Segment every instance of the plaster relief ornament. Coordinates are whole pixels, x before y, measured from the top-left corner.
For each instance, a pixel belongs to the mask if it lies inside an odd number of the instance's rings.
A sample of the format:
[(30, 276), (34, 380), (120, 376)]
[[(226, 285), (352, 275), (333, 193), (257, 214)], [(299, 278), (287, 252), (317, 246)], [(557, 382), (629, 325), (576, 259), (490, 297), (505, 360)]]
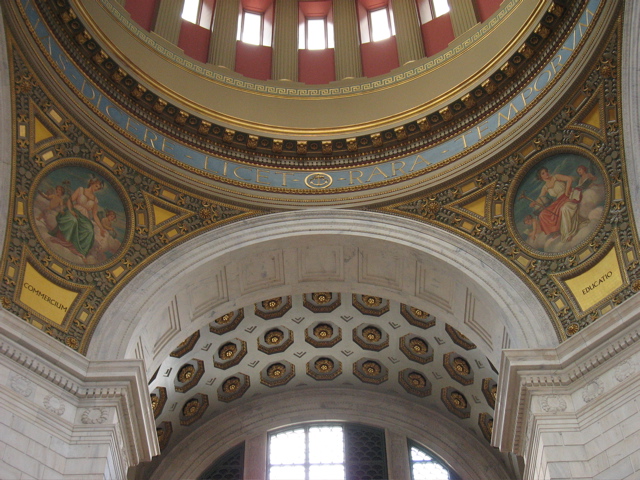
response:
[(34, 390), (34, 384), (26, 378), (20, 375), (12, 375), (10, 382), (11, 389), (25, 397), (30, 397)]
[(583, 390), (582, 393), (583, 400), (588, 403), (594, 400), (604, 392), (604, 388), (600, 379), (595, 379), (595, 380), (587, 384)]
[(44, 245), (56, 256), (73, 264), (84, 266), (92, 266), (106, 263), (116, 258), (121, 249), (126, 237), (127, 227), (127, 219), (122, 199), (110, 181), (106, 177), (91, 169), (78, 165), (73, 164), (45, 171), (38, 181), (34, 182), (32, 213), (36, 231)]
[(524, 177), (518, 186), (513, 206), (513, 220), (521, 241), (529, 248), (538, 252), (558, 254), (569, 251), (584, 242), (598, 227), (604, 215), (607, 190), (600, 168), (595, 161), (577, 153), (560, 153), (543, 159), (535, 164)]
[(615, 377), (618, 382), (622, 382), (632, 375), (636, 372), (636, 367), (634, 363), (629, 360), (625, 360), (615, 367), (614, 372)]
[(104, 423), (107, 419), (108, 415), (108, 409), (99, 407), (93, 407), (84, 410), (81, 417), (81, 422), (84, 424), (100, 424)]
[(562, 412), (566, 410), (567, 404), (565, 400), (561, 397), (557, 395), (548, 395), (550, 396), (545, 396), (540, 399), (540, 405), (543, 411), (554, 414), (558, 412)]
[(48, 394), (43, 400), (43, 404), (46, 409), (51, 412), (59, 416), (63, 415), (65, 411), (65, 405), (63, 401), (58, 397), (52, 394)]

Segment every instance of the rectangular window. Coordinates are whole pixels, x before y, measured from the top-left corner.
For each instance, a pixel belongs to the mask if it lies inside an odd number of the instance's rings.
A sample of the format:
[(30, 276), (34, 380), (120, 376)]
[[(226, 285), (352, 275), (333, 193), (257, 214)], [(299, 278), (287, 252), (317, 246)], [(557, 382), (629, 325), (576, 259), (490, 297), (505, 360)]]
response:
[(308, 50), (321, 50), (327, 48), (327, 22), (326, 18), (307, 18), (306, 23), (306, 45)]
[(434, 17), (436, 18), (440, 16), (449, 12), (450, 8), (448, 4), (448, 0), (432, 0), (433, 5)]
[(192, 23), (198, 23), (199, 16), (201, 5), (201, 0), (185, 0), (183, 9), (181, 17), (185, 20)]
[(418, 0), (418, 7), (421, 23), (424, 24), (449, 12), (450, 10), (448, 0)]
[(264, 15), (247, 11), (244, 11), (242, 17), (242, 27), (241, 40), (245, 43), (256, 45), (262, 45), (263, 17)]
[(392, 34), (390, 18), (389, 13), (389, 9), (385, 7), (385, 8), (369, 11), (369, 19), (371, 36), (371, 40), (374, 42), (390, 38)]

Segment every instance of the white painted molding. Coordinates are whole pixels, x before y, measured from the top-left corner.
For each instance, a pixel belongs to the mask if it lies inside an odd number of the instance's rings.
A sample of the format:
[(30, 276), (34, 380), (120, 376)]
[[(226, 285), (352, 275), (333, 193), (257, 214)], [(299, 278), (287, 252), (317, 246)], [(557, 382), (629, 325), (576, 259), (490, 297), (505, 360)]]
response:
[[(459, 290), (469, 289), (488, 306), (490, 313), (478, 321), (484, 322), (483, 329), (496, 331), (497, 324), (508, 333), (512, 345), (519, 348), (550, 347), (559, 344), (550, 319), (532, 291), (502, 262), (482, 249), (446, 231), (408, 219), (373, 212), (351, 211), (331, 209), (318, 209), (280, 213), (251, 218), (210, 231), (172, 249), (138, 274), (111, 303), (97, 327), (87, 355), (94, 359), (131, 358), (136, 350), (145, 352), (147, 372), (154, 370), (177, 343), (208, 322), (208, 318), (186, 318), (174, 330), (173, 343), (167, 342), (160, 352), (145, 343), (147, 337), (158, 331), (159, 317), (178, 291), (186, 289), (194, 277), (194, 272), (227, 272), (236, 272), (228, 281), (229, 301), (219, 304), (216, 311), (227, 311), (263, 300), (272, 296), (299, 293), (314, 288), (323, 288), (329, 291), (364, 292), (413, 304), (428, 311), (447, 312), (417, 296), (418, 280), (414, 274), (406, 275), (403, 285), (393, 288), (361, 282), (359, 276), (316, 282), (298, 282), (296, 273), (285, 274), (280, 285), (241, 294), (242, 290), (237, 271), (239, 261), (283, 247), (302, 249), (327, 244), (349, 247), (359, 242), (373, 250), (398, 255), (400, 261), (442, 266), (447, 282), (452, 278)], [(460, 315), (443, 318), (481, 345), (486, 344), (464, 324)], [(487, 352), (497, 363), (501, 346), (500, 342), (487, 347)]]
[[(123, 435), (127, 453), (127, 466), (133, 466), (143, 461), (150, 461), (153, 456), (159, 454), (159, 450), (145, 372), (141, 360), (91, 361), (34, 327), (0, 309), (0, 360), (4, 365), (41, 386), (45, 390), (53, 392), (52, 396), (62, 396), (71, 400), (74, 406), (83, 411), (79, 415), (80, 422), (72, 428), (82, 430), (82, 424), (102, 423), (102, 414), (94, 418), (91, 408), (115, 409), (118, 423)], [(49, 411), (60, 409), (57, 401), (53, 407), (49, 399)], [(76, 441), (87, 441), (85, 432)]]

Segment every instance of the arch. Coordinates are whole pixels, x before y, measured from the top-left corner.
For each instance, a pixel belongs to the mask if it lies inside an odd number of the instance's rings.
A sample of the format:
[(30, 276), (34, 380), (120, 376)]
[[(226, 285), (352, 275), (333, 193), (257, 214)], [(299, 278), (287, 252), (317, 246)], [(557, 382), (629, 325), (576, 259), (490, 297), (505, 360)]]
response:
[(640, 230), (640, 226), (637, 222), (640, 217), (640, 130), (638, 126), (640, 122), (640, 46), (637, 40), (640, 33), (640, 4), (636, 2), (626, 2), (625, 6), (622, 45), (621, 63), (622, 76), (621, 80), (623, 101), (622, 106), (623, 129), (626, 164), (628, 172), (629, 189), (636, 226)]
[(482, 480), (509, 479), (513, 477), (493, 450), (462, 427), (431, 409), (390, 395), (374, 392), (365, 396), (355, 390), (327, 388), (320, 391), (314, 390), (312, 394), (304, 390), (258, 397), (239, 407), (231, 409), (207, 422), (169, 452), (156, 467), (152, 480), (168, 480), (178, 478), (196, 478), (231, 446), (265, 434), (270, 430), (287, 425), (320, 421), (352, 422), (365, 424), (403, 435), (427, 447), (462, 477)]
[(0, 147), (0, 191), (0, 238), (4, 239), (9, 217), (8, 211), (12, 192), (11, 188), (12, 170), (12, 160), (13, 140), (12, 136), (13, 124), (11, 93), (12, 86), (8, 60), (8, 47), (2, 10), (0, 8)]
[[(378, 295), (431, 311), (484, 347), (488, 357), (497, 365), (502, 347), (541, 348), (559, 344), (551, 322), (541, 304), (520, 279), (499, 260), (483, 250), (446, 231), (411, 220), (373, 212), (361, 212), (330, 209), (319, 209), (272, 214), (250, 219), (213, 230), (176, 247), (147, 267), (122, 290), (106, 311), (96, 329), (89, 350), (89, 358), (106, 359), (138, 357), (146, 360), (148, 372), (152, 372), (178, 342), (208, 323), (212, 312), (221, 314), (274, 296), (308, 292), (317, 289)], [(322, 263), (308, 277), (299, 259), (309, 252), (317, 257), (338, 258), (330, 267)], [(246, 272), (255, 268), (255, 262), (262, 262), (263, 272)], [(470, 301), (477, 314), (468, 313)], [(449, 293), (444, 301), (438, 289)]]

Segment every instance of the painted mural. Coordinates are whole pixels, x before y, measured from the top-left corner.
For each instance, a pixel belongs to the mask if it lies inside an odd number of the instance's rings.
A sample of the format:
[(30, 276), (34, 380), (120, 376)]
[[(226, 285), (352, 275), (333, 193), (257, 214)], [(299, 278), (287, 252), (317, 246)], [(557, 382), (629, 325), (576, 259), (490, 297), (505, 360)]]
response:
[(601, 172), (593, 161), (581, 155), (573, 153), (562, 153), (548, 157), (540, 162), (527, 173), (517, 190), (514, 208), (514, 220), (522, 242), (537, 251), (548, 253), (560, 253), (568, 251), (580, 244), (595, 231), (604, 213), (606, 190)]
[(34, 195), (33, 210), (35, 225), (44, 243), (52, 253), (72, 263), (89, 266), (101, 264), (116, 256), (120, 249), (126, 233), (126, 220), (124, 206), (113, 186), (102, 176), (90, 169), (74, 165), (55, 169), (44, 176), (38, 184)]

